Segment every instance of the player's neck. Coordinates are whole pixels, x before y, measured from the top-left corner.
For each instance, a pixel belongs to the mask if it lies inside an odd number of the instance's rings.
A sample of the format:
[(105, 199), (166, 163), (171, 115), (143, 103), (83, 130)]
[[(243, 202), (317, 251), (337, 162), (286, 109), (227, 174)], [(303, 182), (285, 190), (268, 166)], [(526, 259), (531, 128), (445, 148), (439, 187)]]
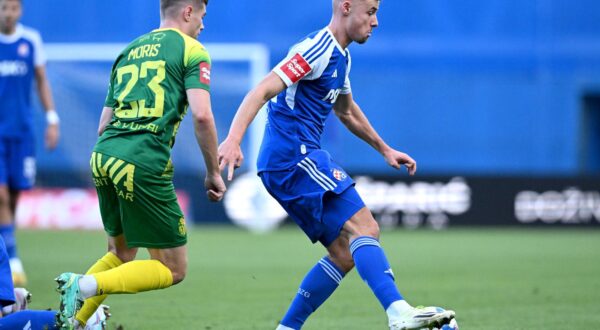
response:
[(176, 21), (168, 19), (166, 19), (161, 21), (159, 29), (176, 29), (183, 32), (184, 30), (181, 25)]
[(16, 31), (16, 25), (12, 26), (4, 26), (0, 27), (0, 33), (4, 34), (5, 35), (11, 35), (15, 33)]
[(331, 32), (338, 43), (345, 50), (352, 41), (343, 30), (344, 29), (340, 28), (340, 24), (338, 24), (332, 19), (333, 20), (329, 23), (328, 28)]

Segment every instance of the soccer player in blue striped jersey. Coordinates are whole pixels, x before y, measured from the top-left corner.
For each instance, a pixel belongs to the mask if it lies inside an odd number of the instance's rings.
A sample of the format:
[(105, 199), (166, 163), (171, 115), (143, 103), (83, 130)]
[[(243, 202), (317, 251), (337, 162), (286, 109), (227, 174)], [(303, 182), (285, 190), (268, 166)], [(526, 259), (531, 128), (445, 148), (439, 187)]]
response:
[(417, 164), (410, 156), (387, 145), (370, 124), (358, 104), (353, 100), (349, 76), (351, 61), (348, 45), (353, 42), (365, 43), (378, 25), (377, 16), (380, 0), (333, 0), (333, 16), (328, 26), (309, 35), (291, 48), (287, 56), (245, 98), (236, 114), (227, 137), (219, 149), (220, 165), (222, 169), (228, 168), (228, 179), (232, 181), (234, 169), (240, 166), (243, 159), (240, 144), (245, 131), (261, 107), (267, 102), (268, 118), (258, 160), (258, 173), (266, 188), (314, 243), (318, 241), (327, 249), (327, 253), (307, 274), (277, 330), (300, 329), (306, 320), (335, 290), (347, 272), (356, 267), (360, 275), (369, 286), (386, 312), (390, 329), (414, 329), (429, 328), (448, 323), (454, 316), (454, 312), (437, 307), (415, 308), (408, 304), (399, 292), (394, 282), (394, 274), (380, 245), (378, 224), (354, 188), (354, 182), (320, 145), (320, 139), (327, 116), (333, 111), (350, 131), (380, 152), (388, 164), (398, 170), (404, 164), (411, 176), (416, 172)]
[(18, 257), (14, 233), (15, 227), (15, 212), (20, 192), (33, 187), (36, 171), (34, 153), (34, 129), (31, 96), (32, 83), (34, 79), (37, 83), (38, 94), (46, 113), (47, 124), (46, 135), (46, 148), (55, 149), (59, 135), (59, 119), (55, 111), (49, 83), (45, 71), (45, 57), (39, 32), (18, 23), (22, 13), (21, 0), (0, 0), (0, 233), (6, 244), (15, 283), (19, 286), (25, 285), (26, 279), (22, 264)]

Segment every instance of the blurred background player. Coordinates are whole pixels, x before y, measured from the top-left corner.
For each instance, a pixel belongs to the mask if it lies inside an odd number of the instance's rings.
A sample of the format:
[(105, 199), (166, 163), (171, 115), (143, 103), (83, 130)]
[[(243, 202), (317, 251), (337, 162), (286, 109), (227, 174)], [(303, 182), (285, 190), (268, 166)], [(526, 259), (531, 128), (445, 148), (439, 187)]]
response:
[(333, 16), (328, 26), (311, 34), (292, 48), (288, 54), (259, 85), (247, 95), (236, 114), (228, 136), (219, 149), (220, 164), (222, 168), (228, 167), (228, 180), (232, 179), (234, 168), (239, 167), (243, 158), (240, 145), (243, 135), (261, 107), (268, 101), (268, 119), (258, 161), (259, 175), (268, 191), (282, 206), (313, 242), (322, 242), (329, 254), (320, 260), (305, 277), (296, 296), (277, 329), (300, 329), (306, 320), (335, 290), (343, 278), (354, 266), (380, 302), (388, 316), (390, 329), (420, 329), (447, 324), (454, 316), (454, 312), (437, 307), (414, 308), (405, 301), (394, 284), (394, 275), (379, 241), (379, 226), (354, 188), (354, 182), (319, 144), (326, 119), (332, 110), (349, 130), (381, 153), (388, 164), (398, 170), (404, 164), (412, 176), (418, 167), (411, 157), (388, 146), (376, 132), (352, 97), (349, 75), (351, 60), (347, 46), (354, 41), (361, 44), (367, 41), (378, 24), (377, 15), (380, 0), (333, 0)]
[[(226, 189), (218, 167), (217, 136), (210, 100), (210, 58), (208, 52), (196, 39), (204, 27), (203, 22), (208, 0), (161, 0), (161, 28), (141, 36), (129, 44), (118, 57), (113, 66), (108, 92), (99, 125), (100, 136), (92, 154), (91, 167), (99, 198), (102, 220), (108, 236), (109, 251), (90, 268), (86, 276), (65, 272), (57, 278), (61, 300), (58, 326), (69, 329), (81, 327), (109, 293), (134, 293), (165, 288), (183, 281), (187, 270), (187, 235), (184, 217), (177, 200), (172, 181), (173, 171), (170, 156), (176, 133), (189, 105), (193, 115), (196, 138), (203, 154), (207, 171), (205, 184), (208, 200), (220, 201)], [(152, 260), (134, 260), (139, 247), (148, 248)], [(78, 313), (82, 301), (90, 297)]]
[(18, 23), (22, 13), (21, 0), (0, 0), (0, 234), (4, 239), (10, 259), (13, 279), (17, 286), (25, 286), (26, 278), (22, 263), (18, 256), (15, 235), (15, 215), (20, 192), (33, 186), (36, 174), (33, 115), (31, 101), (31, 89), (32, 81), (35, 77), (39, 97), (46, 112), (47, 126), (45, 140), (47, 148), (52, 149), (56, 147), (59, 136), (59, 119), (55, 109), (45, 68), (46, 60), (39, 32)]

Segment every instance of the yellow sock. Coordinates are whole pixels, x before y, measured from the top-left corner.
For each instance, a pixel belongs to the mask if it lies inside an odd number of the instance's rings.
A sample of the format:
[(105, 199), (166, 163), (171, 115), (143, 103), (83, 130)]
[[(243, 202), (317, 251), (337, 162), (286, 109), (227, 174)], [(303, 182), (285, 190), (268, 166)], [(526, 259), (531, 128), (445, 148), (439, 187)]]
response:
[[(101, 296), (96, 296), (86, 299), (82, 307), (76, 315), (76, 319), (77, 319), (82, 327), (85, 327), (87, 320), (93, 315), (100, 305), (105, 299), (107, 295), (99, 295)], [(86, 274), (91, 274), (100, 272), (108, 270), (119, 266), (124, 263), (114, 254), (109, 252), (101, 258), (93, 265), (89, 269)]]
[(136, 293), (146, 291), (166, 288), (172, 285), (173, 279), (171, 271), (163, 264), (157, 260), (137, 260), (125, 263), (115, 268), (98, 273), (91, 274), (96, 278), (98, 288), (97, 293), (100, 295), (104, 294), (125, 293)]

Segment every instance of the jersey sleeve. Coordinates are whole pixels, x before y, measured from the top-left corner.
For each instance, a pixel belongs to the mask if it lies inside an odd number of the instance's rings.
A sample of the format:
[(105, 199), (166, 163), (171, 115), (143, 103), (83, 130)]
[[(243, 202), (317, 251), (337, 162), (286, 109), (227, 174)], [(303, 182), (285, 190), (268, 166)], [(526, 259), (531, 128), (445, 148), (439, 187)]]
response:
[(280, 77), (288, 87), (296, 83), (309, 75), (312, 70), (313, 69), (303, 56), (301, 47), (296, 46), (292, 47), (286, 57), (274, 67), (272, 71)]
[(46, 53), (44, 51), (42, 39), (40, 35), (37, 31), (28, 28), (26, 31), (26, 34), (30, 40), (34, 49), (34, 66), (36, 67), (45, 65), (47, 61)]
[(344, 84), (341, 90), (340, 91), (341, 94), (349, 94), (353, 91), (351, 91), (351, 86), (349, 76), (350, 71), (351, 67), (351, 58), (350, 53), (347, 49), (347, 67), (345, 77)]
[(311, 39), (308, 38), (293, 46), (288, 53), (286, 57), (274, 67), (272, 71), (280, 77), (285, 83), (287, 87), (291, 86), (301, 80), (313, 80), (319, 78), (327, 66), (329, 57), (333, 48), (329, 47), (331, 40), (324, 34), (327, 32), (322, 32)]
[(198, 88), (210, 91), (210, 83), (211, 61), (209, 54), (203, 46), (197, 42), (190, 44), (186, 44), (186, 53), (184, 61), (185, 69), (185, 77), (184, 79), (185, 89), (191, 89)]

